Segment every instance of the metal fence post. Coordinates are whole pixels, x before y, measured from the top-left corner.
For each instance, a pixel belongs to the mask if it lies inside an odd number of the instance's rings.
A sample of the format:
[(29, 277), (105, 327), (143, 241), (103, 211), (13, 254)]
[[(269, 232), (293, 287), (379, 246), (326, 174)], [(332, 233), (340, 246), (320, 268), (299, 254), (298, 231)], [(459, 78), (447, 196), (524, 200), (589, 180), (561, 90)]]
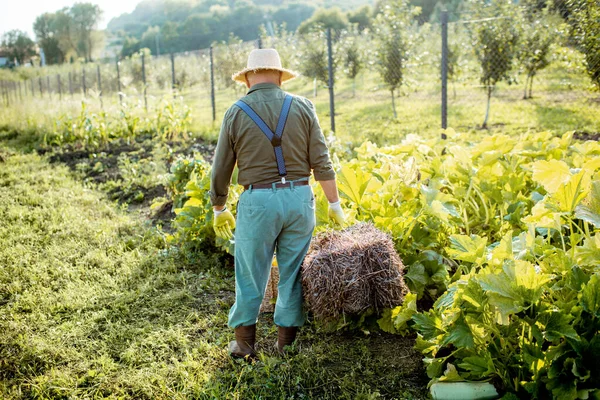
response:
[(40, 76), (38, 79), (39, 83), (40, 95), (41, 98), (43, 98), (43, 92), (42, 79)]
[(83, 96), (86, 97), (86, 90), (87, 92), (86, 83), (85, 68), (86, 67), (82, 66), (82, 80)]
[(256, 41), (256, 48), (258, 49), (262, 49), (262, 38), (259, 37)]
[(172, 93), (174, 99), (175, 97), (176, 78), (175, 76), (175, 63), (174, 54), (172, 53), (170, 54), (171, 64), (172, 84)]
[[(442, 84), (441, 89), (441, 119), (442, 129), (447, 129), (447, 89), (448, 67), (448, 13), (445, 9), (441, 14), (442, 49), (441, 60), (441, 80)], [(446, 139), (447, 135), (442, 132), (442, 139)]]
[(141, 56), (142, 62), (142, 72), (143, 88), (143, 92), (145, 108), (146, 112), (148, 110), (147, 103), (147, 97), (146, 82), (145, 63), (145, 55), (143, 52)]
[(216, 115), (215, 94), (214, 73), (213, 47), (211, 45), (209, 55), (210, 53), (210, 69), (211, 91), (211, 98), (212, 110), (213, 122), (216, 121)]
[(57, 84), (58, 86), (59, 100), (63, 101), (62, 100), (62, 90), (61, 79), (60, 74), (57, 74)]
[(122, 93), (121, 89), (120, 72), (120, 63), (118, 57), (117, 57), (116, 61), (117, 79), (117, 83), (119, 100), (119, 104), (122, 104)]
[(327, 36), (328, 58), (328, 80), (330, 103), (331, 129), (335, 133), (335, 116), (334, 93), (334, 87), (333, 64), (333, 57), (331, 32), (331, 28), (327, 28)]
[(72, 75), (70, 71), (68, 74), (69, 83), (69, 87), (70, 95), (73, 96), (73, 92), (72, 79)]

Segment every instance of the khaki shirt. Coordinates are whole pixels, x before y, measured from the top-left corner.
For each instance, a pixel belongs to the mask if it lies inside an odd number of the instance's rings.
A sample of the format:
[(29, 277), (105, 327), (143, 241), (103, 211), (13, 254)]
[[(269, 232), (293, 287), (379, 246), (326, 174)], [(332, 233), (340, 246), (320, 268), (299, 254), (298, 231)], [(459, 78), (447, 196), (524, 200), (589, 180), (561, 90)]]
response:
[[(223, 120), (213, 163), (211, 181), (211, 201), (213, 205), (225, 205), (227, 198), (232, 174), (236, 161), (239, 169), (238, 183), (242, 185), (274, 183), (281, 180), (278, 171), (273, 147), (267, 137), (246, 113), (235, 105), (227, 110)], [(317, 181), (333, 180), (335, 175), (323, 134), (320, 127), (314, 106), (309, 100), (299, 96), (294, 96), (282, 138), (282, 148), (287, 172), (286, 181), (309, 177), (312, 171)], [(265, 122), (274, 133), (286, 93), (279, 86), (269, 83), (255, 84), (243, 99)]]

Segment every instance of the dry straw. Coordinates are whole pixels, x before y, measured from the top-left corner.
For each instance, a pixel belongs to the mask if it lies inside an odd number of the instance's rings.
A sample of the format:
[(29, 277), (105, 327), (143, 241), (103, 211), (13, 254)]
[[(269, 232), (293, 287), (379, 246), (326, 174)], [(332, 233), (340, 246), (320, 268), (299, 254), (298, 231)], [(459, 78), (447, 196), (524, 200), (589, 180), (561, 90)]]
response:
[(356, 315), (373, 308), (377, 312), (388, 307), (394, 307), (401, 304), (408, 290), (403, 281), (403, 265), (395, 250), (391, 238), (368, 223), (360, 223), (344, 230), (323, 233), (313, 240), (311, 247), (303, 265), (302, 276), (305, 301), (308, 308), (317, 320), (332, 321), (345, 314)]

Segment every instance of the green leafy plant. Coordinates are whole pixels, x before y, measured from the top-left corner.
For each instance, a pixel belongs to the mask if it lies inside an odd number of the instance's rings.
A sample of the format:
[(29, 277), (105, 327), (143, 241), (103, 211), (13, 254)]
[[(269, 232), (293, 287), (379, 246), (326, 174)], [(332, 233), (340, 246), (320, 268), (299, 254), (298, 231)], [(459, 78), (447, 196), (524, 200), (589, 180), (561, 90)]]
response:
[[(232, 242), (216, 237), (213, 228), (213, 211), (210, 199), (210, 184), (211, 168), (209, 163), (201, 159), (193, 160), (177, 160), (171, 170), (171, 175), (167, 178), (169, 190), (174, 196), (174, 211), (176, 215), (173, 225), (176, 230), (175, 234), (169, 237), (170, 243), (180, 245), (186, 253), (193, 253), (205, 249), (212, 249), (216, 248), (233, 254), (234, 247)], [(241, 186), (235, 185), (230, 189), (228, 208), (235, 214), (237, 200), (241, 191)], [(234, 182), (238, 179), (234, 175)]]
[(597, 204), (600, 200), (596, 160), (585, 161), (578, 173), (561, 160), (540, 160), (531, 164), (532, 177), (538, 191), (547, 193), (532, 207), (531, 215), (522, 218), (528, 227), (516, 236), (510, 230), (501, 241), (488, 246), (480, 237), (455, 237), (448, 254), (471, 267), (435, 302), (432, 310), (413, 315), (412, 320), (419, 335), (416, 346), (424, 353), (429, 377), (435, 381), (490, 380), (502, 391), (513, 393), (522, 398), (547, 398), (576, 399), (600, 395), (599, 376), (594, 362), (600, 355), (599, 287), (600, 273), (597, 268), (600, 262)]

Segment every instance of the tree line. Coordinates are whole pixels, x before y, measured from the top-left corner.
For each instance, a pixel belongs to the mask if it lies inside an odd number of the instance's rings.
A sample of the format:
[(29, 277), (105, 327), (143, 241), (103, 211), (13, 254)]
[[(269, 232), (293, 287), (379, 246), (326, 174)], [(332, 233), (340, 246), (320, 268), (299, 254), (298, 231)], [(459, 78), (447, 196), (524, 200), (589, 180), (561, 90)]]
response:
[[(91, 3), (77, 3), (72, 6), (63, 8), (53, 13), (45, 13), (38, 16), (35, 21), (33, 27), (38, 47), (42, 50), (47, 64), (60, 64), (66, 62), (73, 62), (76, 58), (88, 62), (93, 60), (95, 52), (103, 47), (103, 34), (96, 29), (102, 15), (102, 11), (99, 6)], [(1, 44), (3, 49), (7, 52), (10, 60), (22, 65), (30, 61), (36, 54), (36, 43), (30, 38), (26, 32), (19, 30), (12, 30), (3, 35)]]

